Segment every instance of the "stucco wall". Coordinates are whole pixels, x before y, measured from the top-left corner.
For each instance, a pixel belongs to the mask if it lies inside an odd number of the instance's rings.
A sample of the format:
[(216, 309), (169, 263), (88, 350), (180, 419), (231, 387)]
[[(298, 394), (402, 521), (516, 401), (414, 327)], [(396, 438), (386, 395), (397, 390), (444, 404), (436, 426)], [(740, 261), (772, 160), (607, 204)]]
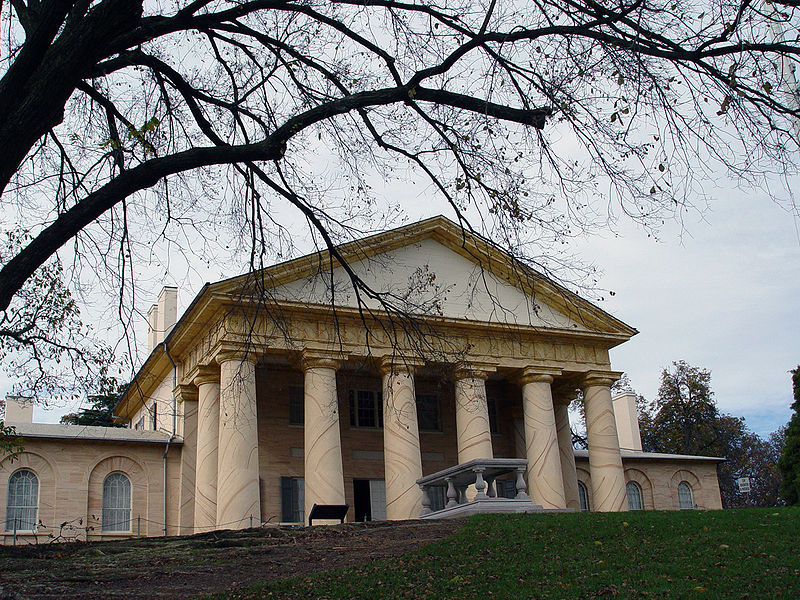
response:
[[(65, 439), (25, 438), (23, 451), (15, 461), (3, 460), (0, 464), (0, 540), (9, 544), (14, 533), (5, 531), (8, 480), (12, 473), (23, 468), (33, 470), (39, 481), (39, 503), (38, 520), (42, 523), (37, 532), (40, 541), (48, 541), (50, 534), (59, 535), (60, 523), (71, 522), (78, 528), (90, 527), (79, 535), (80, 539), (112, 539), (126, 534), (101, 532), (101, 526), (103, 481), (108, 474), (117, 471), (125, 473), (131, 481), (132, 493), (131, 516), (132, 530), (127, 536), (136, 535), (140, 523), (140, 535), (163, 535), (163, 446), (159, 444), (141, 444)], [(167, 462), (168, 534), (177, 534), (178, 505), (172, 499), (178, 496), (180, 446), (176, 445), (169, 452)], [(23, 542), (32, 536), (19, 536)]]
[[(644, 509), (667, 510), (679, 510), (677, 487), (682, 481), (686, 481), (691, 487), (694, 505), (699, 509), (721, 509), (722, 505), (717, 475), (716, 463), (711, 461), (651, 459), (631, 459), (623, 457), (626, 482), (633, 481), (640, 485)], [(586, 485), (589, 497), (590, 510), (594, 507), (588, 459), (576, 456), (576, 467), (578, 474), (578, 479)]]
[[(131, 421), (132, 429), (144, 416), (144, 430), (153, 430), (152, 415), (152, 408), (156, 403), (156, 430), (172, 432), (173, 422), (172, 418), (173, 408), (173, 392), (174, 386), (172, 373), (168, 373), (163, 379), (138, 410)], [(182, 415), (181, 404), (177, 403), (176, 433), (182, 436)]]

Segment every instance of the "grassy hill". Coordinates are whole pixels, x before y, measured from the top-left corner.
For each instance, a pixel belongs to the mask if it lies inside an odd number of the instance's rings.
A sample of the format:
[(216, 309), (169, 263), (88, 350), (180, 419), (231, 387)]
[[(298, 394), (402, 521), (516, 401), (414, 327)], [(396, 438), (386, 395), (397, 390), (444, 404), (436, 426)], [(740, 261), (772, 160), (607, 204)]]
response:
[(488, 515), (471, 518), (457, 534), (401, 557), (314, 575), (258, 585), (216, 596), (225, 600), (278, 599), (386, 598), (467, 599), (506, 598), (545, 599), (570, 598), (800, 598), (800, 508), (711, 511), (552, 514), (544, 515)]

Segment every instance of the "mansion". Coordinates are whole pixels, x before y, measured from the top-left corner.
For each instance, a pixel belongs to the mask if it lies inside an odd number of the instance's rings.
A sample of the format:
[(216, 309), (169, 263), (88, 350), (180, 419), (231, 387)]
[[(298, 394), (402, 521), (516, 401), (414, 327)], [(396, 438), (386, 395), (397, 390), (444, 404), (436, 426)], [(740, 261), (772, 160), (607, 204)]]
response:
[[(30, 408), (8, 402), (6, 422), (15, 426), (25, 447), (16, 460), (0, 461), (0, 534), (6, 544), (76, 537), (84, 539), (188, 534), (216, 529), (255, 527), (267, 523), (306, 523), (313, 505), (349, 505), (347, 521), (456, 517), (455, 508), (517, 512), (556, 510), (622, 511), (632, 509), (722, 508), (716, 470), (720, 458), (643, 453), (633, 395), (612, 396), (612, 385), (622, 373), (612, 370), (608, 350), (632, 338), (636, 330), (445, 218), (436, 217), (337, 247), (337, 253), (319, 252), (250, 274), (205, 285), (179, 319), (176, 288), (164, 288), (149, 314), (149, 355), (114, 411), (125, 429), (30, 423)], [(588, 451), (573, 449), (567, 406), (578, 397), (584, 406)]]

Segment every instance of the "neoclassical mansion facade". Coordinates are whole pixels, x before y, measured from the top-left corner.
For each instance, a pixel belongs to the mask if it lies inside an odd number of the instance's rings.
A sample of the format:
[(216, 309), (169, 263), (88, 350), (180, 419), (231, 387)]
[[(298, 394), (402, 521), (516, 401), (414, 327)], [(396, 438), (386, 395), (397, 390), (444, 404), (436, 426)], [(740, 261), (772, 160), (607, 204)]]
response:
[[(0, 520), (4, 542), (77, 536), (82, 539), (186, 534), (218, 528), (244, 528), (270, 522), (304, 522), (313, 504), (349, 505), (348, 519), (413, 519), (470, 499), (450, 486), (421, 489), (419, 479), (461, 464), (499, 464), (502, 457), (513, 467), (469, 489), (495, 497), (526, 498), (538, 509), (616, 511), (638, 509), (721, 508), (715, 458), (642, 453), (633, 397), (625, 394), (612, 400), (611, 386), (621, 373), (611, 369), (608, 350), (634, 336), (636, 330), (440, 216), (338, 247), (344, 267), (326, 251), (283, 263), (258, 273), (206, 285), (178, 320), (176, 289), (165, 287), (149, 314), (149, 355), (115, 410), (128, 427), (119, 429), (26, 423), (30, 414), (10, 402), (5, 421), (15, 423), (25, 445), (17, 460), (0, 462)], [(579, 394), (584, 405), (588, 451), (573, 450), (567, 407)], [(355, 288), (350, 274), (357, 274), (362, 284)]]

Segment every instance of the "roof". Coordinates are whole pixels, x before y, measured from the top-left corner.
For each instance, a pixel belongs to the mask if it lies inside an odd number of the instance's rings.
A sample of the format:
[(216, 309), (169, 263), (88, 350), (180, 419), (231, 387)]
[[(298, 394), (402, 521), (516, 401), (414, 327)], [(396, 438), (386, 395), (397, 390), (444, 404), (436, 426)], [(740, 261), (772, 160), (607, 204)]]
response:
[[(674, 454), (650, 452), (620, 449), (621, 457), (625, 459), (667, 460), (703, 461), (722, 462), (728, 459), (718, 457)], [(576, 449), (574, 452), (576, 457), (584, 458), (588, 458), (588, 450)]]
[[(72, 439), (77, 440), (105, 442), (118, 442), (152, 444), (166, 444), (170, 439), (170, 434), (161, 431), (143, 430), (136, 430), (127, 428), (39, 423), (10, 423), (6, 423), (13, 426), (17, 435), (24, 438)], [(183, 443), (180, 439), (173, 439), (171, 443)]]

